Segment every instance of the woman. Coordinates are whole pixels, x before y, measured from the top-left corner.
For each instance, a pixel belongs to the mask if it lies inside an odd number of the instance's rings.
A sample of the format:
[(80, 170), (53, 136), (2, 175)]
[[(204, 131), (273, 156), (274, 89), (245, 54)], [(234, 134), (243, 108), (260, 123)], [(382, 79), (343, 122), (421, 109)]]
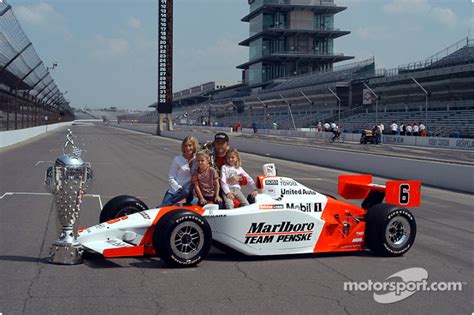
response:
[(186, 198), (186, 203), (190, 204), (193, 198), (193, 191), (191, 187), (191, 174), (195, 171), (196, 167), (194, 162), (195, 154), (199, 144), (197, 138), (189, 136), (183, 139), (181, 147), (182, 153), (174, 158), (171, 165), (168, 175), (168, 179), (169, 187), (164, 197), (162, 202), (158, 207), (170, 206), (175, 204), (181, 200)]

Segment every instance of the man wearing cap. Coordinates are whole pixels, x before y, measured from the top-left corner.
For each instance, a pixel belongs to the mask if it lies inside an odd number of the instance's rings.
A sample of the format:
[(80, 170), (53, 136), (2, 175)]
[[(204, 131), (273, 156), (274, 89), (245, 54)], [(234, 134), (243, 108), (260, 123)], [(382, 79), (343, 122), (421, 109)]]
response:
[(225, 163), (226, 154), (229, 148), (229, 138), (227, 134), (223, 132), (218, 132), (220, 133), (215, 134), (213, 145), (212, 155), (213, 157), (213, 165), (217, 170), (220, 175), (220, 170), (221, 168)]
[[(220, 132), (215, 134), (214, 140), (210, 146), (204, 146), (210, 152), (211, 158), (211, 163), (214, 168), (218, 171), (220, 177), (221, 168), (225, 163), (227, 151), (229, 150), (229, 138), (227, 134), (223, 132)], [(239, 177), (238, 181), (241, 186), (247, 185), (247, 179), (242, 176), (237, 176)], [(228, 178), (231, 182), (237, 179), (233, 178)], [(236, 207), (238, 207), (238, 202), (234, 201)]]

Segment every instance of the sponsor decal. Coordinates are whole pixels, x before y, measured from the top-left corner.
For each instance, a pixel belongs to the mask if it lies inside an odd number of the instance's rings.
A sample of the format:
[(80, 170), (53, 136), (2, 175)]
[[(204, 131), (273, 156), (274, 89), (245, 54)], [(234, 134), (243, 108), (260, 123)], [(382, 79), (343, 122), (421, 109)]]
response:
[(119, 247), (129, 246), (130, 245), (126, 243), (116, 239), (110, 239), (106, 241), (108, 243), (114, 246)]
[(225, 214), (217, 214), (215, 215), (206, 215), (206, 218), (213, 217), (211, 218), (224, 217), (228, 216)]
[(270, 186), (274, 186), (278, 185), (278, 180), (271, 180), (267, 179), (266, 181), (265, 179), (265, 185)]
[(140, 215), (144, 218), (149, 220), (150, 218), (150, 217), (147, 213), (143, 212), (139, 212)]
[(301, 203), (297, 204), (291, 203), (286, 203), (286, 207), (287, 209), (291, 209), (298, 210), (304, 212), (321, 212), (322, 210), (322, 204), (320, 203)]
[(353, 244), (349, 245), (344, 245), (340, 247), (342, 248), (360, 248), (362, 244)]
[(363, 238), (354, 238), (353, 240), (352, 238), (352, 243), (358, 243), (363, 242)]
[(106, 223), (110, 225), (116, 223), (120, 221), (124, 221), (124, 220), (128, 219), (128, 216), (124, 216), (122, 217), (113, 219), (106, 222)]
[(474, 140), (467, 140), (463, 139), (461, 140), (457, 140), (456, 143), (456, 147), (469, 148), (473, 148), (474, 146)]
[(281, 190), (281, 194), (286, 195), (316, 195), (316, 192), (315, 192), (311, 190), (301, 189), (288, 189), (282, 188)]
[(449, 140), (447, 139), (429, 139), (428, 141), (429, 145), (434, 146), (448, 147), (449, 145)]
[(384, 136), (383, 138), (383, 142), (386, 143), (398, 143), (396, 144), (404, 143), (404, 138), (395, 136)]
[(284, 209), (284, 205), (282, 204), (263, 204), (259, 205), (259, 207), (260, 210), (265, 210), (280, 209)]
[(284, 179), (280, 179), (280, 185), (283, 186), (298, 186), (297, 182), (296, 182), (293, 180)]
[(313, 230), (315, 224), (311, 222), (301, 223), (292, 223), (289, 221), (284, 221), (279, 224), (268, 224), (265, 222), (252, 223), (245, 237), (244, 244), (251, 244), (274, 243), (310, 241), (312, 236)]

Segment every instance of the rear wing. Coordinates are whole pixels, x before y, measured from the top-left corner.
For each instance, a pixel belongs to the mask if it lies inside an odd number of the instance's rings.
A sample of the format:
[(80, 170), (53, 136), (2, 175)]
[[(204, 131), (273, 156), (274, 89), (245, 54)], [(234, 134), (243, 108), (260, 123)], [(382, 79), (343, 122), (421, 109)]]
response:
[(405, 207), (419, 207), (421, 196), (420, 190), (421, 186), (421, 181), (415, 180), (401, 180), (387, 181), (385, 185), (372, 184), (372, 175), (340, 175), (338, 178), (338, 194), (346, 199), (364, 199), (363, 208), (367, 208), (373, 205), (373, 204), (382, 202), (384, 197), (387, 203)]

